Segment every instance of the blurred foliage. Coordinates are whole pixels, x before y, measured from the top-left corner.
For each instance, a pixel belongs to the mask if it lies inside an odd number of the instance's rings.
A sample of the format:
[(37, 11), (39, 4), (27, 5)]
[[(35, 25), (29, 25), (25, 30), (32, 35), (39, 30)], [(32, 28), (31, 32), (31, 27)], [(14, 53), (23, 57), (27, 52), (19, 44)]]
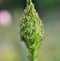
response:
[[(15, 6), (16, 8), (16, 6), (25, 7), (26, 1), (27, 0), (3, 0), (2, 4), (0, 4), (0, 9), (2, 7), (6, 7), (4, 8), (9, 7), (7, 8)], [(60, 5), (60, 0), (33, 0), (34, 3), (38, 5), (38, 6), (42, 8), (42, 7), (45, 8), (43, 7), (48, 7), (48, 8)]]
[(39, 4), (44, 6), (45, 7), (50, 7), (55, 6), (60, 4), (60, 0), (37, 0)]

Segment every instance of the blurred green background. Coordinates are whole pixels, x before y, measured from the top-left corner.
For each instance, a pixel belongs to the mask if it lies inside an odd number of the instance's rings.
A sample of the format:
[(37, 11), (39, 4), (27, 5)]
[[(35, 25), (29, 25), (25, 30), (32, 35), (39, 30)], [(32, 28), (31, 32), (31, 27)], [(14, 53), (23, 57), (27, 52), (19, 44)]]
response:
[[(20, 40), (20, 34), (19, 36), (20, 31), (20, 27), (19, 26), (20, 22), (20, 18), (22, 17), (24, 13), (24, 9), (26, 5), (26, 1), (24, 0), (0, 0), (0, 11), (7, 10), (11, 15), (12, 16), (10, 25), (4, 26), (2, 25), (4, 24), (0, 24), (0, 61), (29, 61), (27, 58), (29, 53), (23, 42)], [(41, 46), (38, 50), (38, 61), (60, 61), (60, 0), (33, 0), (36, 9), (39, 14), (39, 15), (43, 22), (44, 26), (45, 34), (44, 39)]]

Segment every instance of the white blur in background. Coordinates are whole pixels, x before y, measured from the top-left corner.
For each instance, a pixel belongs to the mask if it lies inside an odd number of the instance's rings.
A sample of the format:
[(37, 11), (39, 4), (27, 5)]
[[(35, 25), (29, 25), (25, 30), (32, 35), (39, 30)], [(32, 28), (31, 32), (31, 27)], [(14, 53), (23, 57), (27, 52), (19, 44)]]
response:
[(1, 12), (0, 10), (0, 25), (6, 26), (10, 24), (12, 20), (12, 17), (10, 12), (6, 10), (2, 10)]

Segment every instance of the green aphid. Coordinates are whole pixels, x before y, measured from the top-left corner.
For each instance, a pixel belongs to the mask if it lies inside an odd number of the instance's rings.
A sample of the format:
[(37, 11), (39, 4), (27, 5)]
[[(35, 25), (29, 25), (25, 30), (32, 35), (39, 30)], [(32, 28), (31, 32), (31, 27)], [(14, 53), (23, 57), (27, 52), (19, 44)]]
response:
[(42, 22), (40, 18), (39, 17), (39, 16), (34, 7), (34, 5), (31, 0), (27, 0), (27, 6), (24, 11), (25, 12), (24, 16), (21, 20), (21, 24), (20, 28), (21, 26), (20, 31), (21, 39), (25, 42), (26, 46), (28, 49), (31, 55), (31, 61), (37, 61), (37, 57), (33, 55), (38, 55), (34, 52), (36, 52), (38, 48), (42, 41), (41, 41), (43, 38), (44, 33), (43, 28)]

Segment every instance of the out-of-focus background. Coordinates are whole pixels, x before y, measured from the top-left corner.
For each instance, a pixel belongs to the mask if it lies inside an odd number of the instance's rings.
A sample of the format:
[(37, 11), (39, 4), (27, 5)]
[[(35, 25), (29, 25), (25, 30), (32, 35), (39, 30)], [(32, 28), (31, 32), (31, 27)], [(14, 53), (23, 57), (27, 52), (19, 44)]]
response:
[[(24, 9), (26, 5), (26, 1), (24, 0), (0, 0), (0, 61), (29, 61), (27, 58), (29, 53), (27, 49), (24, 44), (20, 39), (19, 32), (20, 34), (20, 29), (19, 22), (20, 24), (20, 19), (23, 15), (24, 13)], [(60, 61), (60, 0), (33, 0), (36, 9), (39, 14), (39, 15), (43, 22), (44, 26), (45, 34), (44, 39), (41, 46), (38, 50), (38, 61)]]

